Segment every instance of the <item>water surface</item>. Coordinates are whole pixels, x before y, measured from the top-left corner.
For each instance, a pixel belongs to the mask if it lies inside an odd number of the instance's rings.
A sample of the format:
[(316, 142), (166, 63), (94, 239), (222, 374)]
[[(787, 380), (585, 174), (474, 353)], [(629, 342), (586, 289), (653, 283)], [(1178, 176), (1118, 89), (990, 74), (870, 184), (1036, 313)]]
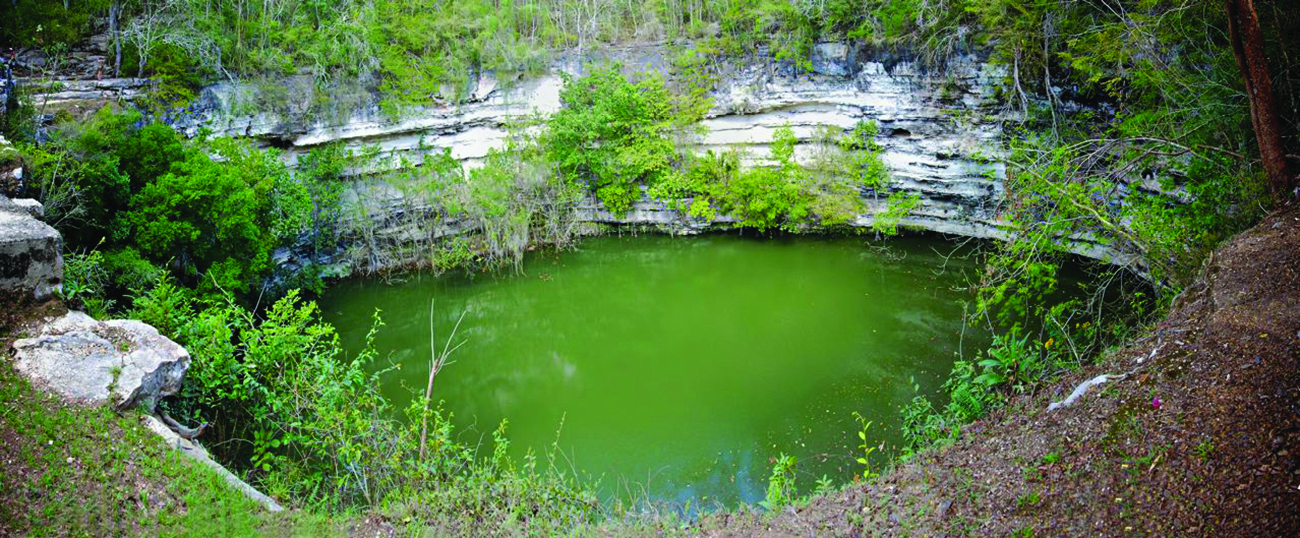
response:
[(687, 238), (656, 236), (598, 238), (583, 241), (576, 250), (529, 256), (520, 272), (434, 278), (413, 276), (400, 285), (359, 279), (332, 287), (320, 304), (351, 352), (362, 342), (376, 307), (386, 323), (376, 342), (383, 366), (393, 362), (403, 366), (389, 376), (384, 391), (402, 406), (410, 401), (410, 388), (422, 390), (429, 370), (429, 298), (436, 298), (435, 324), (441, 340), (465, 312), (457, 338), (465, 342), (436, 380), (434, 394), (453, 415), (463, 440), (477, 444), (505, 418), (516, 457), (531, 449), (542, 454), (557, 442), (559, 464), (597, 481), (605, 498), (731, 505), (763, 499), (772, 459), (781, 453), (796, 455), (802, 492), (824, 475), (841, 484), (858, 471), (855, 411), (876, 423), (869, 432), (873, 443), (897, 443), (897, 408), (916, 395), (914, 385), (929, 395), (943, 381), (962, 341), (968, 354), (988, 344), (985, 337), (961, 326), (963, 287), (977, 261), (952, 255), (955, 245), (935, 238), (894, 238), (883, 251), (858, 238), (747, 238), (732, 234)]

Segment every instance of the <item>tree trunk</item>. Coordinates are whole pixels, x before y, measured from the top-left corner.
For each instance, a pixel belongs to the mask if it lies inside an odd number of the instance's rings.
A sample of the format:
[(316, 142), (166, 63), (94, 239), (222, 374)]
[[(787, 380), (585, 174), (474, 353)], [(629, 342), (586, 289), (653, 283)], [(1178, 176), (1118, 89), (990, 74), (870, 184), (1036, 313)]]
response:
[(1250, 105), (1252, 123), (1257, 139), (1261, 156), (1275, 202), (1283, 204), (1292, 196), (1296, 178), (1289, 173), (1284, 149), (1282, 144), (1280, 124), (1277, 116), (1271, 80), (1269, 76), (1264, 51), (1262, 30), (1252, 0), (1226, 0), (1230, 41), (1238, 64), (1243, 75)]
[(116, 0), (111, 5), (109, 11), (109, 17), (110, 33), (113, 39), (115, 51), (114, 57), (113, 72), (113, 77), (120, 77), (121, 53), (121, 37), (119, 25), (120, 11), (120, 2)]

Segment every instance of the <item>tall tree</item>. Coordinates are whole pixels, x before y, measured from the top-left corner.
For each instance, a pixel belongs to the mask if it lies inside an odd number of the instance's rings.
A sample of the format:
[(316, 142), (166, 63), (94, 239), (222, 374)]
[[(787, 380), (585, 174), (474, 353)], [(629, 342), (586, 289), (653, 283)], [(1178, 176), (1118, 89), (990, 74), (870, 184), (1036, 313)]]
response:
[(1253, 126), (1261, 155), (1275, 202), (1282, 203), (1292, 196), (1297, 178), (1288, 171), (1286, 156), (1282, 143), (1280, 123), (1277, 114), (1273, 90), (1264, 53), (1264, 40), (1253, 0), (1226, 0), (1230, 40), (1239, 67), (1243, 74), (1249, 101)]

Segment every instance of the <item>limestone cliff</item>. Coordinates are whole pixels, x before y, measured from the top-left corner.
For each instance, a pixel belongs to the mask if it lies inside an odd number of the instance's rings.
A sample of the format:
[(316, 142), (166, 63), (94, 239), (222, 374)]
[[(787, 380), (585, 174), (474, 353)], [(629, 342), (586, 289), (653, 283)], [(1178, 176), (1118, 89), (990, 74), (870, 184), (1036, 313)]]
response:
[[(878, 140), (894, 181), (892, 188), (920, 194), (920, 204), (902, 224), (920, 229), (985, 238), (1003, 237), (994, 212), (1002, 193), (1003, 166), (983, 159), (997, 155), (1004, 117), (994, 97), (1003, 72), (973, 56), (958, 57), (939, 73), (908, 59), (831, 42), (815, 47), (811, 72), (800, 72), (762, 56), (727, 61), (720, 67), (713, 107), (702, 124), (705, 130), (691, 142), (700, 150), (742, 148), (752, 161), (765, 157), (774, 129), (789, 124), (801, 141), (796, 154), (807, 157), (815, 129), (825, 125), (848, 130), (859, 120), (875, 120), (881, 128)], [(530, 114), (548, 114), (560, 108), (561, 73), (580, 74), (590, 62), (619, 61), (630, 70), (666, 70), (665, 49), (657, 46), (561, 55), (544, 74), (501, 79), (491, 73), (480, 73), (469, 82), (464, 103), (423, 108), (394, 121), (373, 102), (360, 107), (342, 119), (301, 121), (295, 113), (238, 112), (247, 107), (250, 87), (223, 83), (206, 89), (192, 110), (175, 121), (176, 128), (191, 135), (206, 127), (218, 135), (251, 137), (285, 149), (289, 160), (324, 144), (341, 143), (350, 149), (377, 148), (381, 156), (419, 164), (428, 153), (448, 148), (452, 156), (472, 167), (507, 136), (507, 125)], [(579, 205), (578, 220), (615, 224), (652, 224), (685, 230), (699, 229), (703, 223), (689, 221), (665, 206), (647, 198), (626, 216), (616, 217), (592, 202)], [(884, 204), (873, 197), (868, 204), (871, 210), (857, 219), (855, 224), (869, 227), (873, 213)]]
[[(700, 150), (743, 149), (752, 162), (766, 157), (773, 130), (789, 124), (801, 142), (795, 153), (806, 158), (813, 149), (814, 131), (825, 125), (847, 130), (860, 120), (874, 120), (880, 127), (877, 141), (893, 179), (890, 189), (919, 194), (919, 205), (900, 223), (906, 227), (981, 238), (1004, 238), (1007, 233), (997, 217), (1006, 170), (997, 160), (1004, 123), (1012, 121), (996, 98), (1005, 72), (973, 55), (954, 57), (943, 70), (932, 70), (906, 56), (835, 43), (821, 43), (814, 48), (808, 73), (760, 54), (727, 60), (718, 65), (713, 107), (702, 123), (702, 133), (687, 142)], [(314, 148), (337, 143), (351, 149), (377, 148), (381, 166), (396, 166), (399, 160), (418, 165), (427, 155), (445, 149), (468, 166), (475, 166), (492, 148), (503, 145), (510, 124), (534, 114), (549, 114), (559, 109), (563, 74), (579, 75), (593, 62), (619, 61), (630, 71), (669, 71), (668, 49), (661, 45), (560, 54), (545, 72), (533, 75), (477, 73), (460, 92), (464, 100), (416, 109), (395, 120), (380, 110), (377, 98), (368, 94), (355, 99), (356, 105), (330, 114), (306, 113), (313, 83), (303, 77), (286, 79), (278, 90), (289, 94), (288, 104), (273, 112), (258, 106), (254, 84), (221, 83), (204, 89), (191, 107), (165, 119), (190, 137), (206, 129), (217, 135), (246, 137), (283, 149), (290, 162)], [(660, 202), (644, 198), (629, 214), (616, 217), (591, 200), (579, 204), (573, 217), (582, 222), (652, 225), (674, 231), (699, 231), (710, 224), (690, 220)], [(370, 214), (411, 210), (398, 189), (358, 183), (344, 200), (367, 205)], [(431, 237), (454, 235), (464, 227), (454, 224), (439, 230), (380, 230), (390, 236), (421, 233)], [(854, 221), (856, 226), (870, 226), (885, 197), (865, 194), (869, 210)], [(1097, 245), (1079, 241), (1075, 250), (1083, 255), (1106, 260), (1113, 253)], [(97, 83), (113, 91), (126, 92), (124, 84)]]

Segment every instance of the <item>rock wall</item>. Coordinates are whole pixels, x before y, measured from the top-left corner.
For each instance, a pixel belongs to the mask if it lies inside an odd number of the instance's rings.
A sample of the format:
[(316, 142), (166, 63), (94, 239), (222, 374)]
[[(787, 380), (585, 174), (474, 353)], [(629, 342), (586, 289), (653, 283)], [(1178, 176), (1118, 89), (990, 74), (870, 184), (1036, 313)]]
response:
[[(823, 126), (849, 130), (858, 120), (874, 120), (881, 127), (877, 140), (894, 181), (890, 188), (920, 195), (920, 204), (900, 224), (906, 227), (964, 236), (999, 239), (1007, 237), (1005, 225), (996, 216), (1003, 194), (1004, 165), (986, 159), (1000, 155), (1002, 127), (1010, 118), (996, 99), (1005, 70), (971, 55), (954, 58), (942, 72), (930, 71), (908, 57), (833, 42), (814, 47), (810, 72), (801, 72), (762, 53), (718, 65), (713, 107), (701, 125), (703, 133), (686, 141), (698, 150), (742, 149), (751, 163), (765, 159), (773, 131), (789, 124), (800, 141), (795, 154), (805, 160), (813, 150), (814, 133)], [(491, 149), (503, 145), (510, 126), (527, 117), (559, 110), (563, 74), (580, 75), (590, 63), (620, 61), (627, 71), (670, 72), (669, 49), (658, 45), (561, 54), (546, 72), (533, 75), (477, 73), (459, 93), (466, 97), (457, 104), (445, 102), (414, 110), (396, 121), (382, 112), (374, 94), (346, 90), (330, 96), (334, 101), (356, 103), (331, 113), (308, 115), (314, 85), (308, 77), (288, 77), (274, 91), (288, 95), (274, 112), (260, 108), (256, 85), (223, 83), (205, 88), (192, 106), (162, 118), (179, 131), (193, 137), (205, 128), (218, 136), (248, 137), (282, 149), (290, 164), (313, 148), (336, 143), (355, 150), (376, 148), (381, 158), (375, 167), (394, 167), (403, 162), (419, 165), (427, 155), (447, 149), (468, 167), (477, 166)], [(674, 232), (695, 232), (709, 227), (647, 198), (626, 216), (614, 216), (591, 200), (579, 205), (574, 216), (580, 222), (658, 226)], [(44, 96), (58, 106), (90, 110), (97, 101), (135, 99), (149, 86), (145, 79), (84, 79), (62, 82), (59, 92)], [(366, 205), (371, 215), (411, 210), (398, 189), (358, 182), (344, 200)], [(1075, 252), (1102, 260), (1126, 262), (1109, 248), (1075, 237)], [(463, 226), (453, 225), (444, 230), (378, 229), (378, 235), (439, 237), (463, 232)], [(866, 194), (868, 210), (853, 221), (854, 226), (870, 226), (885, 197)], [(277, 259), (301, 264), (289, 253), (279, 253)]]
[[(995, 96), (1003, 71), (972, 56), (956, 58), (943, 73), (929, 71), (909, 59), (826, 42), (815, 47), (811, 72), (803, 73), (761, 55), (720, 65), (714, 106), (703, 122), (704, 132), (690, 141), (698, 150), (743, 149), (751, 162), (765, 159), (774, 130), (789, 124), (800, 141), (795, 153), (800, 159), (810, 156), (815, 131), (824, 125), (849, 130), (860, 120), (875, 120), (881, 128), (878, 139), (894, 181), (892, 188), (920, 194), (920, 205), (901, 224), (921, 229), (973, 237), (998, 238), (1006, 236), (996, 216), (1005, 168), (980, 158), (997, 156), (1004, 117)], [(388, 118), (373, 101), (338, 120), (297, 121), (293, 109), (284, 113), (238, 112), (248, 108), (250, 87), (222, 84), (205, 89), (193, 108), (175, 119), (174, 126), (190, 136), (205, 128), (221, 135), (251, 137), (282, 148), (290, 161), (320, 145), (340, 143), (351, 149), (373, 147), (392, 164), (400, 158), (417, 165), (429, 153), (447, 148), (453, 157), (473, 167), (492, 149), (503, 144), (508, 124), (532, 114), (549, 114), (559, 109), (563, 73), (579, 75), (590, 62), (619, 61), (630, 71), (667, 71), (666, 50), (650, 46), (561, 56), (545, 74), (502, 79), (489, 72), (477, 75), (465, 89), (466, 102), (423, 108), (397, 121)], [(645, 199), (630, 214), (616, 218), (591, 201), (577, 208), (577, 220), (613, 224), (656, 224), (688, 231), (703, 227), (659, 203)], [(869, 226), (884, 200), (868, 199), (869, 211), (856, 219), (855, 225)]]
[(0, 306), (11, 300), (25, 298), (44, 298), (60, 289), (63, 275), (62, 242), (61, 237), (57, 231), (37, 218), (40, 213), (40, 205), (31, 200), (12, 201), (0, 194)]

